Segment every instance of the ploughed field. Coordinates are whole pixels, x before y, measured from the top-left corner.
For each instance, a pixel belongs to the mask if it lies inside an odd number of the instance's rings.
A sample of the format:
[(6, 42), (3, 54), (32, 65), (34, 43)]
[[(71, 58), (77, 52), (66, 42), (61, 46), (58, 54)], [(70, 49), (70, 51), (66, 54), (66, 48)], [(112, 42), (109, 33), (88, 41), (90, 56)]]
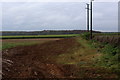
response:
[[(2, 60), (3, 58), (2, 65), (2, 72), (3, 78), (117, 78), (118, 76), (117, 74), (106, 68), (93, 66), (97, 63), (94, 61), (102, 55), (96, 50), (88, 46), (86, 41), (80, 38), (67, 38), (65, 39), (43, 39), (44, 40), (38, 39), (34, 41), (38, 43), (36, 44), (28, 45), (16, 46), (8, 48), (8, 49), (6, 48), (2, 50)], [(25, 40), (13, 40), (13, 43), (18, 41), (19, 42), (25, 41)], [(8, 40), (4, 41), (3, 39), (3, 42), (12, 42), (12, 40)], [(26, 43), (27, 42), (31, 41), (30, 40), (26, 40)]]
[(96, 37), (95, 35), (93, 39), (100, 42), (104, 43), (108, 43), (114, 45), (118, 45), (116, 46), (120, 45), (120, 35), (97, 35)]

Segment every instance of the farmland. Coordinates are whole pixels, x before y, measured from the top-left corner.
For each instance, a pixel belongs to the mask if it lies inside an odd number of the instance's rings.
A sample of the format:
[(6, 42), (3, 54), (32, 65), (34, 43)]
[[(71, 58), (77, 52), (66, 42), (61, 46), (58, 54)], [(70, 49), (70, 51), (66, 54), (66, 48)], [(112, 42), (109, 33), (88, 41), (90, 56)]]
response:
[[(57, 38), (49, 38), (51, 37), (47, 35), (43, 37), (47, 37), (48, 38), (36, 39), (3, 39), (3, 47), (2, 51), (3, 57), (3, 78), (114, 78), (114, 79), (118, 77), (118, 72), (115, 72), (119, 69), (118, 68), (116, 63), (118, 63), (117, 56), (119, 52), (115, 52), (117, 48), (116, 46), (115, 50), (112, 46), (110, 47), (106, 45), (99, 42), (97, 42), (86, 40), (80, 36), (79, 34), (75, 34), (70, 37), (67, 36), (67, 38), (58, 38), (57, 34), (53, 36)], [(108, 50), (108, 48), (111, 50), (111, 51)], [(111, 54), (115, 53), (112, 56)], [(64, 35), (60, 35), (58, 36), (62, 36)], [(105, 56), (104, 54), (105, 52)]]
[(1, 46), (0, 50), (2, 50), (15, 47), (18, 46), (25, 46), (32, 45), (39, 44), (49, 41), (55, 40), (59, 40), (59, 38), (54, 38), (56, 39), (51, 38), (47, 38), (45, 39), (9, 39), (1, 40), (0, 45), (1, 45), (0, 48)]
[(28, 39), (31, 38), (29, 39), (34, 38), (65, 38), (72, 37), (79, 36), (79, 34), (67, 34), (65, 35), (24, 35), (20, 36), (22, 35), (16, 36), (0, 36), (1, 39)]
[(120, 7), (117, 0), (115, 1), (90, 0), (54, 0), (56, 1), (48, 0), (26, 0), (18, 2), (17, 0), (13, 0), (12, 2), (8, 0), (2, 0), (0, 8), (2, 13), (1, 17), (2, 17), (1, 21), (0, 36), (0, 79), (5, 80), (43, 80), (47, 79), (54, 80), (94, 80), (120, 80), (120, 35), (120, 20), (116, 17), (120, 17), (115, 15), (120, 13)]
[(67, 34), (65, 35), (20, 35), (16, 36), (18, 35), (14, 36), (0, 36), (0, 39), (7, 39), (5, 40), (1, 40), (1, 41), (0, 45), (3, 45), (1, 46), (0, 47), (0, 51), (2, 49), (11, 48), (17, 46), (19, 46), (32, 45), (47, 41), (52, 40), (56, 39), (55, 40), (58, 38), (66, 38), (79, 36), (79, 34)]

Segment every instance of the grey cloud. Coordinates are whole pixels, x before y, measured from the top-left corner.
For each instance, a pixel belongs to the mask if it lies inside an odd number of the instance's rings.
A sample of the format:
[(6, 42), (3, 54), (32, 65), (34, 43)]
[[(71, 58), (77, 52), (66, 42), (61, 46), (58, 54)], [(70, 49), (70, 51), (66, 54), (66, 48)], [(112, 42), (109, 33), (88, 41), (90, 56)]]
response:
[(93, 13), (94, 17), (93, 20), (94, 18), (94, 28), (95, 30), (98, 29), (96, 30), (107, 31), (114, 31), (112, 32), (117, 31), (118, 31), (118, 3), (116, 2), (106, 2), (108, 3), (104, 2), (99, 3), (101, 2), (97, 3), (94, 3), (94, 15)]
[[(57, 3), (53, 2), (49, 3), (14, 3), (11, 2), (7, 3), (3, 3), (2, 10), (3, 8), (3, 30), (36, 30), (53, 29), (86, 29), (86, 9), (85, 11), (86, 4), (84, 3), (75, 2), (77, 3), (70, 2), (64, 3), (65, 2)], [(94, 3), (94, 30), (109, 31), (117, 31), (117, 22), (116, 24), (117, 18), (117, 10), (116, 3)], [(111, 7), (112, 5), (112, 9)]]

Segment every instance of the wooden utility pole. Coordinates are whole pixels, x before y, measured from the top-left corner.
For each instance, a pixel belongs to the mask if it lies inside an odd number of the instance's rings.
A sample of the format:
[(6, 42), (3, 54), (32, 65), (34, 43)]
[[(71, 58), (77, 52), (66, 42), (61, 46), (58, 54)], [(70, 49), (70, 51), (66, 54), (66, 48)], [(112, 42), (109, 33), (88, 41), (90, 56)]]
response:
[(87, 5), (87, 9), (86, 7), (87, 11), (87, 30), (89, 33), (89, 4), (85, 4)]
[(90, 11), (91, 9), (90, 14), (91, 14), (90, 21), (90, 27), (91, 25), (90, 30), (90, 34), (91, 36), (90, 36), (92, 40), (92, 27), (93, 27), (92, 24), (92, 1), (93, 1), (95, 0), (91, 0), (90, 3), (91, 8)]

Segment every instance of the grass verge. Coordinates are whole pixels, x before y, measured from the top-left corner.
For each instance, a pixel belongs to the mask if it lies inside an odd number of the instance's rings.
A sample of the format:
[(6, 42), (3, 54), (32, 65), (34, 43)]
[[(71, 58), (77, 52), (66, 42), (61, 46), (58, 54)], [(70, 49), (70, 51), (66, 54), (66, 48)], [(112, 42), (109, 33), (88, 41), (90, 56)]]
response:
[(56, 56), (57, 61), (56, 59), (57, 63), (66, 64), (76, 64), (82, 66), (89, 66), (89, 67), (94, 65), (94, 60), (101, 55), (100, 54), (99, 51), (98, 53), (96, 49), (92, 48), (89, 44), (87, 40), (83, 39), (80, 37), (76, 37), (76, 39), (75, 37), (76, 41), (79, 45), (70, 50), (69, 53), (62, 54), (57, 57)]
[(86, 39), (89, 41), (89, 45), (87, 46), (90, 46), (95, 49), (97, 49), (97, 51), (101, 53), (101, 55), (98, 59), (97, 57), (95, 61), (97, 61), (95, 63), (97, 64), (95, 66), (108, 68), (112, 70), (112, 71), (119, 72), (120, 72), (119, 65), (120, 67), (120, 46), (118, 45), (114, 45), (107, 43), (103, 43), (93, 40), (89, 40), (87, 39), (88, 37), (88, 35), (85, 35), (81, 36), (85, 39)]

